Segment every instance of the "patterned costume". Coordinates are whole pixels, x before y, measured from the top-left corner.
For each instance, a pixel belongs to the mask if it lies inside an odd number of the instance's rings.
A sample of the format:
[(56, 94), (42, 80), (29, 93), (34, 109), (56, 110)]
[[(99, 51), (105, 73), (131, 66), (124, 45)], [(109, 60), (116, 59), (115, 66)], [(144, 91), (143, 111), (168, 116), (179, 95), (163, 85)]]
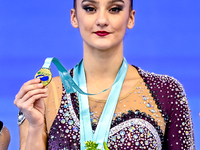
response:
[[(145, 149), (150, 150), (159, 150), (163, 149), (172, 150), (194, 150), (195, 148), (193, 134), (193, 128), (189, 106), (184, 90), (181, 84), (175, 79), (166, 75), (160, 75), (143, 71), (142, 69), (135, 67), (141, 77), (137, 84), (125, 95), (119, 98), (110, 129), (108, 141), (108, 146), (110, 150), (118, 149), (119, 150), (141, 150)], [(62, 85), (59, 77), (56, 77), (53, 82), (60, 82), (59, 85), (52, 83), (49, 86), (50, 89), (54, 89), (49, 91), (51, 96), (46, 100), (46, 125), (49, 130), (47, 137), (47, 149), (56, 149), (71, 150), (80, 149), (80, 136), (79, 107), (78, 99), (75, 93), (71, 94), (67, 94), (64, 88)], [(90, 112), (93, 132), (95, 130), (104, 107), (106, 100), (99, 100), (89, 97)], [(62, 93), (62, 97), (60, 97), (60, 105), (59, 109), (55, 109), (56, 117), (50, 120), (48, 115), (54, 107), (48, 108), (49, 103), (55, 103), (55, 97), (58, 97), (58, 94), (55, 94), (55, 90)], [(18, 121), (22, 124), (23, 117)], [(70, 71), (71, 75), (73, 76), (73, 70)], [(23, 116), (23, 114), (19, 115)]]

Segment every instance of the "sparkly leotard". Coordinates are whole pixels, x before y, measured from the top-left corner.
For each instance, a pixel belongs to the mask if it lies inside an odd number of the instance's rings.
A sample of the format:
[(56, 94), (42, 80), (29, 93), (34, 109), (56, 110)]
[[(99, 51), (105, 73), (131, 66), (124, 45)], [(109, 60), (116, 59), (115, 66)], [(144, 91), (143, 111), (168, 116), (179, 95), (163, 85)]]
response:
[[(166, 75), (162, 75), (146, 72), (136, 67), (142, 79), (133, 87), (131, 91), (122, 97), (119, 98), (118, 103), (113, 118), (110, 129), (108, 141), (108, 146), (110, 150), (141, 150), (145, 149), (150, 150), (194, 150), (195, 148), (193, 134), (193, 129), (190, 111), (184, 90), (181, 84), (175, 79)], [(76, 150), (80, 149), (80, 133), (79, 110), (79, 105), (76, 93), (71, 94), (67, 94), (63, 87), (62, 93), (61, 104), (55, 119), (50, 129), (47, 139), (47, 149), (52, 150)], [(104, 107), (106, 100), (98, 100), (89, 97), (90, 112), (93, 132), (95, 130)], [(71, 70), (71, 75), (74, 73)]]

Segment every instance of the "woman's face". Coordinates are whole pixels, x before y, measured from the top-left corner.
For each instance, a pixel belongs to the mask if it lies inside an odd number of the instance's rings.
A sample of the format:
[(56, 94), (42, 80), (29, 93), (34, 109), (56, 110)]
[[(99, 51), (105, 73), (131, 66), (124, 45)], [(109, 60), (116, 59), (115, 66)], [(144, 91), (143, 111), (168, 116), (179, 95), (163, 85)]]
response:
[(123, 38), (125, 34), (127, 28), (131, 29), (134, 25), (134, 18), (135, 12), (134, 10), (130, 10), (130, 0), (77, 0), (76, 10), (72, 9), (71, 14), (71, 22), (74, 28), (79, 28), (81, 36), (82, 36), (84, 44), (95, 49), (103, 50), (113, 48), (111, 47), (115, 47), (118, 45), (122, 44)]

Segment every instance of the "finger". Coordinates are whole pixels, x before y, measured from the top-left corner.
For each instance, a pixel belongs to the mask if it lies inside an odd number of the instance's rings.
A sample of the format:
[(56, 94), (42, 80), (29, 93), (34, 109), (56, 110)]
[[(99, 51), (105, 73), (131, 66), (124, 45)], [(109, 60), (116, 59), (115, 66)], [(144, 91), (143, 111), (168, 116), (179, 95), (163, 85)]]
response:
[[(15, 98), (14, 103), (16, 106), (20, 104), (17, 103), (22, 103), (27, 100), (29, 100), (27, 99), (33, 96), (33, 95), (41, 93), (44, 93), (48, 90), (44, 88), (42, 88), (43, 85), (38, 84), (38, 85), (41, 89), (36, 89), (36, 87), (37, 85), (32, 86), (34, 85), (30, 85), (21, 89), (19, 93), (17, 94)], [(35, 86), (35, 90), (34, 88)]]
[(25, 85), (29, 85), (39, 83), (42, 81), (38, 78), (35, 79), (32, 79), (28, 81), (25, 83), (23, 84)]
[(45, 88), (43, 89), (38, 89), (32, 90), (26, 93), (23, 97), (23, 98), (20, 99), (21, 104), (22, 103), (29, 100), (30, 98), (36, 95), (43, 94), (47, 94), (47, 89)]
[(41, 82), (40, 84), (40, 79), (34, 79), (32, 80), (31, 80), (25, 83), (24, 84), (21, 88), (17, 95), (16, 94), (16, 98), (14, 99), (19, 99), (23, 97), (28, 91), (33, 90), (39, 88), (43, 88), (43, 84)]
[(27, 112), (28, 110), (30, 112), (34, 107), (34, 103), (38, 100), (43, 99), (41, 98), (46, 98), (47, 96), (47, 94), (38, 94), (36, 95), (35, 95), (30, 98), (29, 99), (29, 100), (24, 102), (22, 106), (21, 104), (21, 108), (20, 108), (22, 112), (25, 111)]

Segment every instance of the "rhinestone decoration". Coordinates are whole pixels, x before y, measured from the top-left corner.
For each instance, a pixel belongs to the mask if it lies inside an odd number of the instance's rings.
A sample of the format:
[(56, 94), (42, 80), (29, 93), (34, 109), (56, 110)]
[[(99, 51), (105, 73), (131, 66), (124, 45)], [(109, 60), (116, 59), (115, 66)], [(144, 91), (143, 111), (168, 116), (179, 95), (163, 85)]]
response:
[[(140, 149), (157, 150), (175, 148), (173, 149), (187, 150), (191, 150), (195, 149), (191, 116), (187, 99), (183, 87), (177, 80), (172, 77), (146, 72), (139, 68), (135, 67), (144, 81), (140, 84), (144, 84), (146, 88), (142, 88), (142, 86), (138, 85), (135, 91), (129, 93), (132, 94), (138, 95), (138, 98), (121, 100), (118, 102), (122, 106), (117, 107), (112, 121), (107, 144), (110, 149)], [(63, 94), (60, 107), (57, 115), (52, 125), (48, 138), (48, 149), (73, 149), (80, 150), (80, 136), (79, 107), (78, 101), (76, 93), (71, 94), (67, 94), (63, 87)], [(100, 106), (93, 106), (90, 113), (93, 132), (95, 132), (96, 127), (100, 118), (100, 113), (96, 111), (96, 107), (101, 107), (103, 110), (103, 106), (101, 103)], [(134, 107), (127, 105), (130, 101), (140, 104)], [(171, 133), (164, 136), (165, 130)], [(144, 94), (146, 90), (150, 94), (148, 95)], [(73, 71), (69, 72), (72, 76)], [(124, 109), (127, 111), (120, 111)], [(169, 143), (165, 143), (166, 140)], [(147, 109), (147, 111), (143, 110)]]

